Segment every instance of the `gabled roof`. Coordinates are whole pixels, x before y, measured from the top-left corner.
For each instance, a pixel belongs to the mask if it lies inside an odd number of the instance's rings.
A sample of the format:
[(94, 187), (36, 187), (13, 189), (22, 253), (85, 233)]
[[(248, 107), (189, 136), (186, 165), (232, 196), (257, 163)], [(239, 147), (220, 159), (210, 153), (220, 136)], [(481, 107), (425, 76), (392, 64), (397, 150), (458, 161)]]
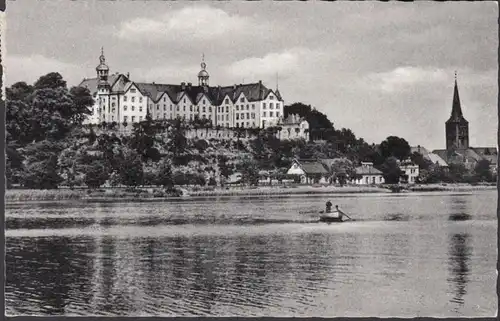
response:
[(361, 175), (382, 175), (383, 173), (379, 170), (372, 166), (362, 166), (364, 165), (357, 167), (355, 170), (356, 174)]
[[(98, 91), (97, 90), (98, 78), (94, 78), (84, 79), (79, 85), (79, 87), (84, 87), (88, 89), (89, 89), (90, 93), (93, 94)], [(118, 74), (113, 74), (108, 76), (108, 82), (113, 88), (113, 86), (118, 78), (124, 75)]]
[[(141, 93), (150, 97), (155, 103), (159, 100), (163, 91), (167, 94), (172, 102), (178, 103), (184, 94), (196, 105), (204, 96), (214, 105), (221, 105), (226, 95), (234, 104), (242, 93), (249, 102), (262, 100), (272, 91), (266, 88), (261, 82), (221, 87), (222, 86), (213, 87), (195, 86), (188, 84), (182, 85), (147, 83), (134, 82)], [(115, 74), (108, 77), (108, 81), (114, 90), (118, 92), (126, 90), (126, 84), (131, 84), (125, 76), (120, 74)], [(97, 91), (98, 78), (92, 78), (83, 80), (80, 86), (86, 87), (93, 93)], [(123, 76), (122, 80), (119, 84), (115, 85), (116, 80), (121, 76)]]
[(425, 147), (419, 146), (414, 146), (412, 147), (411, 148), (411, 154), (415, 153), (415, 152), (419, 153), (424, 156), (425, 156), (430, 153)]
[(303, 159), (297, 160), (298, 159), (294, 160), (302, 169), (306, 174), (320, 174), (324, 175), (329, 173), (328, 169), (326, 168), (324, 164), (316, 160), (308, 159)]
[(440, 166), (444, 167), (448, 167), (448, 165), (446, 161), (437, 154), (433, 153), (428, 153), (425, 157), (434, 164), (436, 164), (436, 163)]

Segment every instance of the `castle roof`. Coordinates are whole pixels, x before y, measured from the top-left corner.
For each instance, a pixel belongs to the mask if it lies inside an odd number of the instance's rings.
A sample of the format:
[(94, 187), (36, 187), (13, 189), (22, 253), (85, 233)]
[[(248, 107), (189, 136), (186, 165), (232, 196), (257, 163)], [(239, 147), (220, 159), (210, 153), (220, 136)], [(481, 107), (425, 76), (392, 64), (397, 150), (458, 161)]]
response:
[[(240, 84), (229, 86), (200, 86), (188, 84), (167, 84), (145, 83), (134, 83), (143, 95), (148, 95), (155, 103), (159, 100), (162, 93), (166, 93), (172, 102), (177, 103), (184, 95), (188, 96), (190, 100), (196, 104), (201, 100), (204, 95), (208, 98), (213, 105), (221, 105), (227, 96), (234, 104), (242, 93), (250, 103), (264, 99), (267, 95), (273, 91), (267, 88), (260, 81), (256, 83)], [(79, 86), (86, 87), (93, 93), (97, 92), (97, 88), (98, 78), (91, 78), (89, 79), (84, 79)], [(126, 77), (120, 74), (109, 75), (108, 80), (112, 87), (120, 76)], [(115, 87), (111, 92), (116, 92)], [(279, 100), (283, 100), (282, 99), (276, 95)]]

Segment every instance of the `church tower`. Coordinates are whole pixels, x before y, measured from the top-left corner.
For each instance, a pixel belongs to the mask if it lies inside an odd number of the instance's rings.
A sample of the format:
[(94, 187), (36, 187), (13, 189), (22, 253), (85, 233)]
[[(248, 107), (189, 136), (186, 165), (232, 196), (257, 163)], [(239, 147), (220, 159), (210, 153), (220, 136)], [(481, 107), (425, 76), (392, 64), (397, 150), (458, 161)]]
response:
[(101, 48), (101, 54), (99, 58), (100, 62), (96, 69), (98, 82), (97, 83), (97, 99), (99, 103), (99, 122), (105, 121), (109, 121), (109, 117), (110, 116), (106, 117), (106, 111), (109, 115), (110, 110), (109, 105), (110, 84), (108, 83), (109, 68), (106, 64), (104, 55), (103, 48)]
[(204, 86), (204, 87), (209, 85), (209, 75), (207, 71), (206, 70), (206, 64), (204, 61), (204, 53), (202, 56), (202, 61), (201, 66), (202, 70), (198, 73), (198, 85), (200, 86)]
[(455, 73), (455, 78), (454, 91), (451, 115), (449, 119), (447, 120), (445, 125), (446, 133), (446, 149), (449, 151), (459, 149), (463, 150), (469, 148), (469, 125), (467, 120), (463, 117), (459, 95), (457, 83), (456, 71)]

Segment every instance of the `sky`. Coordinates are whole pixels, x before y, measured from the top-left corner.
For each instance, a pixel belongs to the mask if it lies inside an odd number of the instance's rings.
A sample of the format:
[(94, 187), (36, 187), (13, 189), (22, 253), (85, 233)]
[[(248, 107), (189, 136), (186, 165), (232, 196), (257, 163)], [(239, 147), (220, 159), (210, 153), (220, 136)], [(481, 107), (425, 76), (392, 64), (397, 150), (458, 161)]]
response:
[(7, 3), (5, 72), (7, 86), (19, 81), (33, 82), (40, 76), (53, 71), (60, 72), (70, 85), (76, 85), (84, 78), (94, 77), (100, 51), (102, 46), (111, 72), (129, 73), (132, 81), (178, 84), (182, 81), (196, 83), (203, 52), (211, 85), (229, 85), (262, 80), (267, 87), (273, 89), (278, 85), (286, 104), (301, 102), (312, 106), (327, 115), (336, 128), (350, 128), (356, 135), (371, 143), (379, 143), (387, 137), (393, 135), (405, 138), (412, 146), (420, 145), (430, 149), (445, 148), (444, 125), (451, 112), (455, 70), (458, 75), (458, 83), (463, 112), (469, 124), (471, 146), (497, 146), (498, 52), (498, 5), (494, 2), (339, 2), (331, 3), (282, 1), (229, 2), (213, 1), (42, 1), (19, 0)]

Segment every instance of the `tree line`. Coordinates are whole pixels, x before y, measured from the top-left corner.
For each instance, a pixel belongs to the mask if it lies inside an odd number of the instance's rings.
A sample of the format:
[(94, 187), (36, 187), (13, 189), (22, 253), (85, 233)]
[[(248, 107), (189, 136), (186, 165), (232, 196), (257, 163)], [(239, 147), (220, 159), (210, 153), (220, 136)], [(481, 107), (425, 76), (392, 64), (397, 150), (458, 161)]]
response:
[(19, 185), (28, 188), (49, 189), (61, 186), (87, 186), (95, 189), (106, 183), (112, 186), (124, 185), (128, 186), (155, 185), (170, 188), (175, 185), (225, 185), (233, 173), (240, 172), (244, 183), (257, 184), (260, 170), (265, 170), (280, 180), (286, 178), (286, 172), (294, 158), (305, 159), (337, 159), (328, 170), (341, 181), (355, 175), (355, 167), (362, 161), (369, 161), (382, 170), (387, 183), (397, 183), (402, 176), (398, 161), (409, 159), (421, 166), (421, 182), (492, 180), (493, 176), (485, 162), (480, 162), (472, 172), (451, 164), (448, 172), (415, 153), (411, 155), (409, 143), (402, 138), (390, 136), (379, 144), (369, 144), (346, 128), (336, 129), (327, 116), (308, 105), (295, 103), (285, 107), (285, 117), (289, 114), (297, 114), (309, 121), (310, 127), (310, 140), (282, 141), (275, 136), (279, 128), (255, 129), (250, 139), (241, 140), (245, 132), (241, 129), (235, 140), (199, 139), (186, 139), (185, 129), (210, 126), (197, 118), (189, 124), (182, 120), (152, 120), (149, 113), (144, 121), (133, 124), (130, 133), (122, 134), (117, 130), (118, 124), (83, 125), (84, 118), (89, 115), (94, 99), (88, 89), (79, 87), (68, 88), (67, 83), (59, 73), (50, 73), (41, 77), (31, 85), (24, 82), (16, 83), (6, 89), (7, 102), (6, 117), (6, 170), (7, 186)]

